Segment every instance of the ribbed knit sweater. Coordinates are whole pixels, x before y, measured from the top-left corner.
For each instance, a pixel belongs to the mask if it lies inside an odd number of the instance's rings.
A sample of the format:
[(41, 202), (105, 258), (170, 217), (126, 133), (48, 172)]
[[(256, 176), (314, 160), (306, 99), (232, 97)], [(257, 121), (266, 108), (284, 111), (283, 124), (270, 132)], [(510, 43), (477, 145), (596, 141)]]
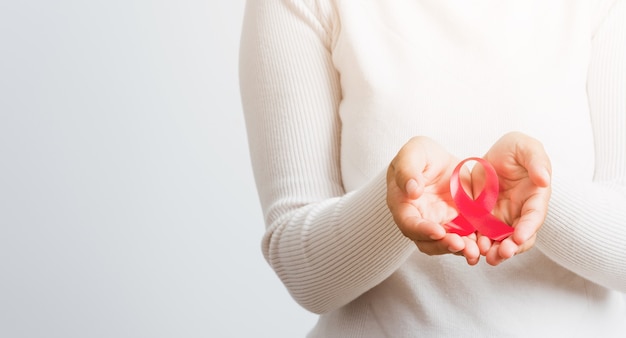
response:
[[(626, 0), (593, 1), (589, 0), (248, 0), (240, 51), (240, 81), (252, 162), (266, 225), (261, 251), (295, 300), (308, 310), (322, 315), (309, 333), (310, 337), (503, 337), (507, 336), (626, 337), (626, 68)], [(386, 205), (386, 168), (401, 146), (413, 136), (424, 135), (434, 139), (459, 158), (483, 155), (500, 136), (509, 131), (521, 131), (543, 142), (553, 164), (552, 195), (548, 215), (533, 249), (494, 267), (482, 262), (470, 267), (461, 256), (426, 256), (398, 230)]]

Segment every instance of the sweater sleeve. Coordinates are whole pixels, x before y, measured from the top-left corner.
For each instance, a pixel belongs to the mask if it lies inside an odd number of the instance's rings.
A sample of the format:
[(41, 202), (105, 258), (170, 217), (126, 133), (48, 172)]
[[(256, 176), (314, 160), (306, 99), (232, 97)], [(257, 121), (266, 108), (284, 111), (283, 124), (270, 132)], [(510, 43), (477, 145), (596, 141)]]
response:
[(595, 143), (595, 174), (592, 182), (585, 182), (573, 177), (567, 177), (560, 173), (554, 173), (553, 194), (548, 217), (539, 235), (537, 245), (546, 254), (559, 264), (591, 281), (609, 288), (626, 292), (626, 0), (617, 0), (593, 37), (587, 88)]
[(343, 189), (340, 165), (340, 142), (341, 124), (338, 112), (341, 96), (339, 76), (332, 63), (333, 15), (330, 5), (293, 0), (248, 0), (246, 8), (240, 53), (240, 87), (253, 169), (267, 228), (262, 243), (263, 254), (295, 300), (306, 309), (316, 313), (328, 312), (346, 304), (390, 276), (415, 249), (414, 244), (404, 237), (396, 227), (386, 205), (386, 179), (383, 171), (358, 190), (347, 193)]

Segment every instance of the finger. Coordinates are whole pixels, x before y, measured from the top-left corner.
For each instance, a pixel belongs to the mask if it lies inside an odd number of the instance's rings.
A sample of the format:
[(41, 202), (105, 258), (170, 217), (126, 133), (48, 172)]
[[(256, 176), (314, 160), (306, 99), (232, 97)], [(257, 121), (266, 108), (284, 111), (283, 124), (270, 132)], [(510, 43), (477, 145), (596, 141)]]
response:
[(478, 263), (480, 256), (480, 251), (477, 244), (476, 240), (470, 237), (462, 237), (465, 247), (462, 251), (462, 255), (466, 258), (467, 263), (470, 265), (475, 265)]
[(545, 187), (549, 186), (551, 179), (551, 162), (542, 144), (538, 141), (532, 138), (528, 137), (528, 142), (518, 143), (517, 161), (522, 164), (527, 171), (533, 183), (540, 187)]
[(387, 174), (387, 181), (388, 185), (394, 185), (408, 198), (414, 200), (419, 198), (423, 192), (425, 184), (424, 178), (421, 172), (406, 168), (406, 163), (397, 157), (390, 164)]
[(465, 249), (465, 242), (459, 235), (455, 234), (446, 234), (442, 239), (434, 241), (433, 240), (427, 241), (415, 241), (416, 245), (417, 245), (419, 250), (424, 253), (430, 255), (436, 255), (451, 254), (459, 253)]
[(419, 138), (413, 138), (402, 147), (391, 163), (390, 167), (395, 184), (411, 199), (417, 199), (424, 185), (422, 173), (425, 169), (427, 163), (423, 155), (423, 141)]
[(523, 244), (535, 235), (544, 222), (548, 209), (548, 203), (550, 195), (550, 190), (547, 188), (541, 188), (527, 200), (523, 204), (521, 212), (521, 216), (514, 226), (515, 229), (512, 237), (516, 244), (521, 245)]
[(417, 199), (423, 191), (425, 186), (430, 182), (437, 179), (442, 172), (448, 169), (449, 154), (442, 149), (437, 143), (426, 137), (414, 137), (402, 147), (398, 154), (391, 163), (393, 169), (396, 185), (401, 188), (404, 193), (412, 199)]
[(407, 196), (411, 199), (416, 199), (420, 197), (424, 190), (425, 184), (422, 174), (417, 174), (414, 178), (410, 178), (407, 182), (405, 186), (405, 192)]
[(483, 235), (479, 235), (477, 239), (477, 245), (479, 249), (480, 254), (484, 256), (485, 256), (493, 244), (493, 241), (489, 238), (488, 237)]
[(535, 235), (533, 236), (523, 244), (519, 246), (518, 250), (516, 254), (520, 254), (528, 251), (534, 246), (536, 239), (537, 236)]
[(411, 204), (404, 204), (398, 207), (398, 216), (394, 215), (394, 220), (404, 235), (414, 241), (434, 241), (443, 239), (446, 235), (446, 231), (444, 227), (434, 222), (421, 218), (421, 216), (414, 211), (415, 209)]
[(498, 257), (501, 260), (505, 260), (510, 258), (514, 256), (515, 254), (519, 252), (519, 246), (515, 243), (511, 237), (505, 239), (501, 242), (497, 251)]
[(501, 244), (500, 242), (495, 242), (492, 246), (488, 251), (485, 256), (485, 260), (489, 265), (496, 266), (503, 262), (505, 260), (499, 255), (498, 251)]
[(551, 168), (549, 159), (546, 157), (534, 157), (530, 162), (527, 167), (528, 174), (531, 179), (533, 183), (539, 187), (549, 187), (551, 180)]

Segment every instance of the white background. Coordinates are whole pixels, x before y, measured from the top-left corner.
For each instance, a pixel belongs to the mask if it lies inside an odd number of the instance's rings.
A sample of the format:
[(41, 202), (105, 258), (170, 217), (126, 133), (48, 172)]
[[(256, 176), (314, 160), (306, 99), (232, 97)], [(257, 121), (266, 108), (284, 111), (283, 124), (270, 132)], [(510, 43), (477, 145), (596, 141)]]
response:
[(0, 337), (303, 337), (312, 326), (316, 317), (297, 306), (262, 257), (259, 244), (264, 228), (251, 172), (237, 79), (238, 47), (244, 0), (161, 1), (147, 0), (70, 1), (0, 1)]

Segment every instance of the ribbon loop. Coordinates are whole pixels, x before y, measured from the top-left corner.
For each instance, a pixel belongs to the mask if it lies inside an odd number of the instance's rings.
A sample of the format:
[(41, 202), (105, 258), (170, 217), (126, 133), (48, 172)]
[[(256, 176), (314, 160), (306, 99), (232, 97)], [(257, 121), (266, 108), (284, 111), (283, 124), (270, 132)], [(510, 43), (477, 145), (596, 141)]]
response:
[[(495, 217), (491, 213), (496, 204), (499, 192), (499, 186), (497, 173), (491, 164), (487, 161), (481, 158), (471, 157), (460, 162), (453, 171), (450, 182), (450, 188), (453, 199), (459, 211), (459, 215), (447, 225), (448, 232), (465, 236), (477, 231), (493, 240), (500, 241), (506, 238), (513, 233), (513, 228)], [(461, 185), (460, 172), (464, 164), (469, 161), (474, 161), (481, 165), (485, 171), (485, 186), (482, 191), (476, 199), (472, 199), (466, 192)]]

